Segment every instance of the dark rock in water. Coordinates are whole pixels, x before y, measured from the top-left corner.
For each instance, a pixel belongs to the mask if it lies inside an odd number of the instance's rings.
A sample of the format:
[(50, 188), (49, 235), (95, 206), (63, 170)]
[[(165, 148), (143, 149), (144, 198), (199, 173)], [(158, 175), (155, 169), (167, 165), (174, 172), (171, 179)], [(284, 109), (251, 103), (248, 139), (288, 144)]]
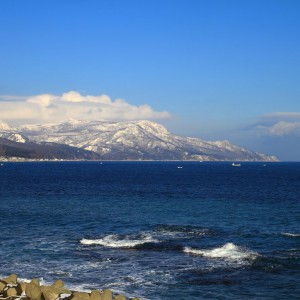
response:
[(90, 295), (90, 300), (102, 300), (102, 296), (101, 292), (97, 290), (93, 290)]

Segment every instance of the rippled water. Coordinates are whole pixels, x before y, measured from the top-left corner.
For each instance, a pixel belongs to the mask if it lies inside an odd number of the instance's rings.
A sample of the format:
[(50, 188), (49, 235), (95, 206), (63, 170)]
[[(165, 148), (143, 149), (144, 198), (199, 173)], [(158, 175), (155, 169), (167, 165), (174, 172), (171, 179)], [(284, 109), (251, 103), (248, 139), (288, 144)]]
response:
[(230, 163), (119, 162), (87, 163), (58, 162), (54, 163), (5, 163), (0, 168), (0, 227), (2, 232), (0, 242), (0, 275), (5, 276), (13, 272), (24, 278), (40, 277), (47, 283), (59, 278), (63, 279), (69, 288), (84, 290), (107, 288), (124, 293), (128, 296), (137, 296), (147, 299), (300, 299), (300, 163), (242, 163), (241, 167), (232, 167)]

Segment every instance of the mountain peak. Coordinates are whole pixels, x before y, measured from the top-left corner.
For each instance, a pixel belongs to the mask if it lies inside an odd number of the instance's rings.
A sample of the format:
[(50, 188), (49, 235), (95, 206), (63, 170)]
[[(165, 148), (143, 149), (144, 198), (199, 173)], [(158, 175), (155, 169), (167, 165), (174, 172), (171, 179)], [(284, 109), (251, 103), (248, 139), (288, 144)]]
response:
[(136, 121), (135, 123), (142, 128), (153, 133), (160, 134), (169, 134), (169, 131), (162, 125), (158, 123), (152, 121), (146, 120), (139, 120), (141, 121)]

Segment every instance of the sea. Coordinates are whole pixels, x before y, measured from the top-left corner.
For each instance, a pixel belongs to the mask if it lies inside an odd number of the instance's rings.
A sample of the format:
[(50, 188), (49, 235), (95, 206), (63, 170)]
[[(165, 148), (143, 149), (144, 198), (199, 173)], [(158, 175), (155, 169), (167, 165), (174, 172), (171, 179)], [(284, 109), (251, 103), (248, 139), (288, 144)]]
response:
[(0, 278), (16, 273), (22, 279), (40, 278), (44, 284), (50, 284), (57, 279), (62, 279), (68, 288), (83, 291), (90, 291), (94, 289), (110, 289), (129, 298), (135, 296), (141, 299), (164, 300), (229, 299), (300, 299), (300, 163), (247, 163), (243, 162), (236, 168), (229, 162), (29, 162), (15, 163), (3, 162), (0, 167)]

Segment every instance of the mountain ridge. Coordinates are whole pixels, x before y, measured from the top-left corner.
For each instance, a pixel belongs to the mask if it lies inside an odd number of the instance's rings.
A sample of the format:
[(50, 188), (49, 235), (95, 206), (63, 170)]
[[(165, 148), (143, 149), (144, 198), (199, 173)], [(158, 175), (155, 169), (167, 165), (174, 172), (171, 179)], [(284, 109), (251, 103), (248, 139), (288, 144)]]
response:
[(39, 144), (44, 142), (65, 145), (97, 153), (102, 160), (185, 160), (208, 161), (278, 161), (277, 157), (255, 152), (233, 144), (226, 140), (213, 142), (191, 137), (184, 137), (172, 134), (162, 125), (148, 120), (115, 122), (101, 121), (87, 121), (71, 120), (57, 124), (35, 125), (25, 125), (13, 128), (8, 126), (0, 127), (0, 136), (19, 142), (27, 143), (30, 142)]
[(57, 159), (66, 160), (98, 160), (102, 158), (96, 153), (82, 149), (65, 145), (60, 144), (43, 142), (38, 144), (30, 141), (24, 142), (18, 142), (4, 138), (0, 137), (0, 157), (5, 158), (16, 158), (26, 160), (59, 160)]

